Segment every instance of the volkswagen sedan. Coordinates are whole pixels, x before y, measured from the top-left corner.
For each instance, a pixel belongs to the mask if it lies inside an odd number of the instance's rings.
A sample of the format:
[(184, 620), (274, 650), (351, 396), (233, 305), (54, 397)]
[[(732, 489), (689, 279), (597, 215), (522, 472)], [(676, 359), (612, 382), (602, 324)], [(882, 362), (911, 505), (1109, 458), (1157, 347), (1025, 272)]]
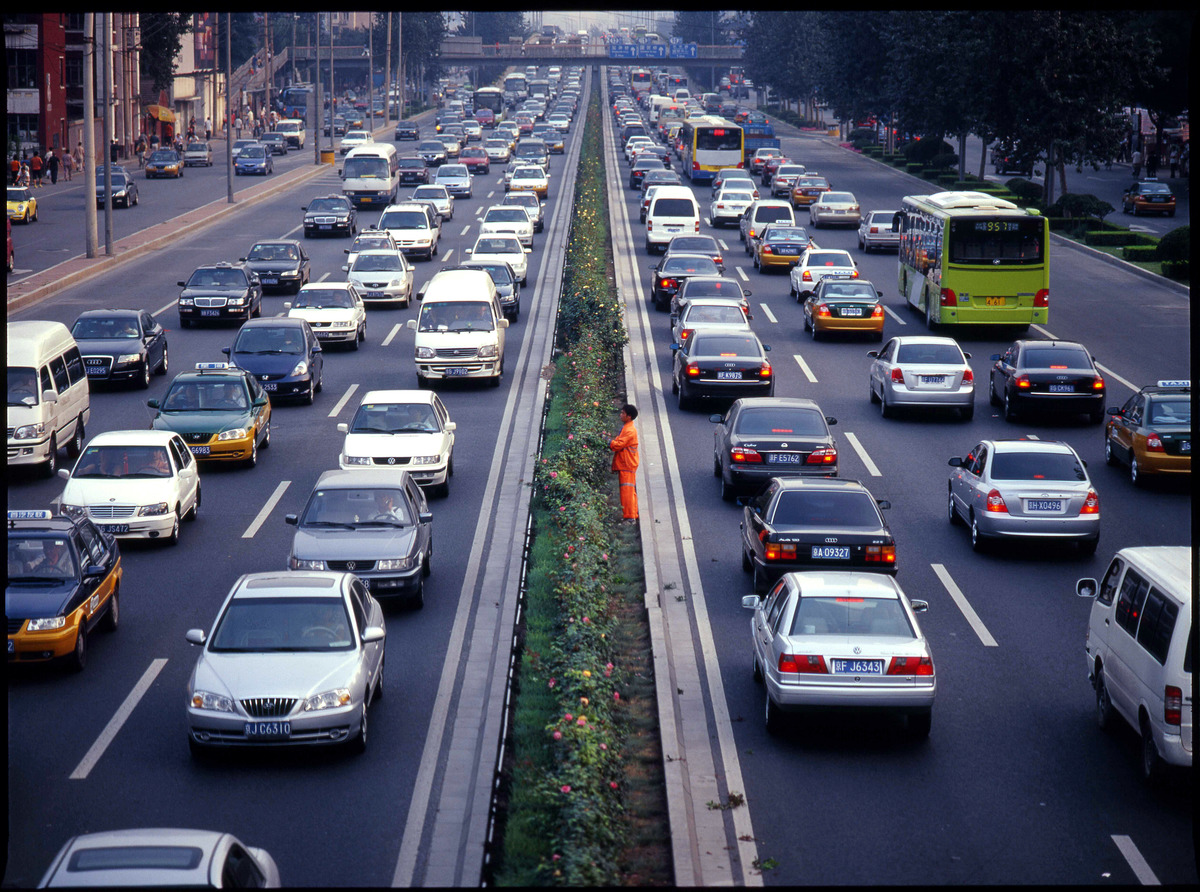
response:
[(359, 469), (375, 467), (400, 467), (407, 470), (419, 485), (436, 487), (443, 496), (449, 493), (449, 478), (453, 473), (453, 453), (456, 427), (443, 403), (435, 393), (423, 390), (378, 390), (365, 393), (351, 422), (337, 424), (338, 431), (346, 435), (337, 461), (341, 469)]

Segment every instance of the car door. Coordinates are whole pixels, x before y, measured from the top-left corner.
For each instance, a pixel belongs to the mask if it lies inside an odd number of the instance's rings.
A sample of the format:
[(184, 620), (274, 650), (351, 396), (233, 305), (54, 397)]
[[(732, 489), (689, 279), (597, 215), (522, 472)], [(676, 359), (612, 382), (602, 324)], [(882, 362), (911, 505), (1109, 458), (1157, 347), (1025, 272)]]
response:
[(406, 481), (406, 490), (415, 515), (418, 519), (418, 528), (417, 532), (418, 544), (417, 551), (426, 563), (431, 557), (432, 541), (432, 523), (430, 519), (420, 520), (422, 515), (431, 516), (429, 510), (425, 493), (410, 476)]
[(366, 628), (373, 626), (386, 627), (381, 606), (368, 592), (361, 580), (355, 578), (350, 583), (351, 602), (359, 628), (359, 644), (363, 651), (363, 670), (372, 685), (377, 684), (383, 670), (385, 647), (385, 639), (369, 642), (362, 642), (361, 637)]
[(197, 505), (199, 486), (198, 465), (190, 450), (179, 436), (174, 436), (169, 441), (169, 450), (172, 454), (177, 472), (176, 478), (178, 502), (188, 507), (181, 512), (185, 514)]
[(878, 392), (883, 395), (885, 388), (885, 381), (889, 379), (897, 348), (896, 338), (892, 338), (876, 354), (872, 360), (869, 371), (870, 386), (872, 393)]
[(310, 280), (311, 270), (310, 259), (304, 247), (302, 246), (298, 248), (299, 256), (298, 270), (299, 270), (301, 283), (308, 283)]
[(780, 621), (790, 596), (789, 585), (786, 578), (781, 578), (772, 586), (760, 610), (755, 612), (756, 626), (754, 633), (756, 655), (763, 675), (778, 684), (779, 680), (778, 661), (775, 649), (776, 634), (780, 626)]
[(165, 331), (149, 313), (142, 312), (141, 317), (144, 342), (146, 346), (146, 361), (153, 368), (157, 369), (162, 365), (167, 343)]
[(270, 414), (270, 400), (257, 378), (251, 375), (246, 375), (246, 381), (249, 389), (251, 402), (251, 410), (255, 428), (255, 438), (260, 447), (269, 434)]
[(964, 461), (962, 466), (956, 468), (951, 477), (951, 496), (954, 500), (956, 509), (961, 517), (965, 519), (969, 518), (969, 512), (974, 499), (974, 493), (978, 484), (979, 474), (982, 468), (981, 458), (986, 457), (986, 447), (981, 443), (972, 449)]
[(1009, 382), (1013, 375), (1018, 356), (1018, 346), (1014, 344), (1003, 353), (998, 355), (994, 364), (991, 377), (992, 389), (997, 398), (1003, 400)]
[(778, 487), (771, 483), (761, 494), (746, 502), (743, 511), (742, 531), (744, 551), (750, 557), (753, 564), (765, 566), (765, 547), (763, 534), (767, 526), (766, 519), (770, 506)]
[(310, 367), (316, 369), (313, 378), (315, 388), (323, 382), (323, 352), (311, 328), (306, 321), (303, 325), (305, 334)]
[(1109, 630), (1109, 654), (1105, 666), (1106, 685), (1112, 702), (1134, 728), (1138, 727), (1137, 679), (1135, 669), (1138, 625), (1142, 618), (1151, 582), (1131, 566), (1126, 572), (1121, 584), (1113, 614), (1115, 628)]
[(1121, 414), (1113, 417), (1110, 437), (1117, 448), (1113, 451), (1122, 453), (1130, 460), (1133, 456), (1134, 428), (1140, 428), (1145, 408), (1144, 394), (1138, 393), (1132, 396), (1121, 409)]

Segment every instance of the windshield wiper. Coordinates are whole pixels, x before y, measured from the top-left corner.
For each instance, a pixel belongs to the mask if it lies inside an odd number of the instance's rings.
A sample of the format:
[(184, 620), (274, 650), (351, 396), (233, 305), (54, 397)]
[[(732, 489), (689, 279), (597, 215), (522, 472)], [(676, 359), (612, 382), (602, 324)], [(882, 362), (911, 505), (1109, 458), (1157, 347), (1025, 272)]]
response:
[(301, 526), (306, 527), (316, 526), (325, 527), (335, 527), (347, 529), (354, 529), (355, 525), (350, 523), (329, 521), (307, 521), (302, 523)]
[(370, 520), (358, 522), (355, 526), (360, 527), (366, 525), (378, 524), (401, 528), (408, 526), (405, 522), (393, 520), (374, 519)]

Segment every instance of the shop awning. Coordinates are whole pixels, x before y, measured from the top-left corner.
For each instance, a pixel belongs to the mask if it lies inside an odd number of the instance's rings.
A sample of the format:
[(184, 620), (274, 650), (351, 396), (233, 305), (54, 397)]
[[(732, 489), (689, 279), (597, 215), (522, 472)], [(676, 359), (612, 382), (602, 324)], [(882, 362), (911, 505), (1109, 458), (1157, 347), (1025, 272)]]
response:
[(159, 121), (174, 124), (176, 121), (176, 116), (174, 111), (168, 107), (157, 105), (148, 105), (146, 108), (146, 114)]

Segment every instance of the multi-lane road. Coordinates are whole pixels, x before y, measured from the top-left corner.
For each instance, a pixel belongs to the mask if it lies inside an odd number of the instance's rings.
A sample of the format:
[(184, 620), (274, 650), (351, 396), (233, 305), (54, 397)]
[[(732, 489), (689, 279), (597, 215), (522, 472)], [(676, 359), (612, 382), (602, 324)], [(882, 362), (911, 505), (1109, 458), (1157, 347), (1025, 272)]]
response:
[[(761, 722), (763, 690), (750, 679), (749, 614), (739, 604), (749, 586), (735, 546), (740, 509), (721, 501), (713, 476), (710, 411), (680, 412), (669, 394), (668, 319), (647, 304), (650, 276), (632, 193), (618, 180), (615, 250), (641, 274), (627, 307), (637, 351), (651, 360), (639, 426), (665, 435), (679, 476), (673, 512), (687, 520), (699, 571), (698, 625), (710, 630), (724, 698), (713, 719), (728, 713), (732, 763), (739, 765), (756, 851), (766, 883), (1196, 883), (1190, 782), (1150, 790), (1137, 781), (1135, 736), (1099, 732), (1082, 656), (1088, 604), (1074, 595), (1075, 578), (1099, 574), (1114, 549), (1133, 544), (1190, 544), (1190, 500), (1186, 487), (1132, 487), (1123, 473), (1104, 465), (1100, 428), (1082, 422), (1003, 422), (980, 396), (973, 421), (917, 416), (883, 420), (867, 400), (867, 341), (808, 340), (785, 276), (754, 272), (734, 230), (701, 229), (724, 239), (729, 270), (751, 289), (754, 324), (778, 368), (777, 395), (811, 397), (835, 417), (842, 472), (890, 501), (902, 587), (931, 604), (921, 621), (935, 651), (940, 687), (930, 740), (912, 744), (885, 720), (798, 721), (786, 737), (767, 737)], [(187, 755), (183, 695), (196, 652), (182, 638), (188, 628), (208, 626), (233, 581), (244, 572), (284, 568), (292, 531), (282, 515), (299, 510), (320, 472), (335, 465), (343, 422), (367, 387), (413, 387), (412, 335), (402, 325), (416, 309), (371, 311), (366, 349), (326, 354), (324, 389), (313, 406), (277, 406), (271, 447), (253, 470), (205, 467), (205, 504), (177, 548), (127, 544), (120, 632), (93, 637), (88, 669), (80, 675), (28, 665), (9, 674), (9, 841), (5, 884), (32, 886), (64, 839), (75, 833), (128, 826), (186, 826), (229, 830), (274, 854), (286, 885), (388, 885), (400, 879), (426, 885), (437, 811), (424, 773), (426, 740), (456, 707), (439, 699), (439, 681), (457, 654), (459, 612), (477, 607), (473, 536), (500, 512), (494, 455), (512, 405), (532, 397), (537, 379), (510, 365), (501, 388), (442, 387), (442, 396), (459, 428), (452, 495), (434, 501), (436, 551), (424, 609), (388, 613), (387, 698), (374, 707), (371, 750), (359, 758), (325, 751), (239, 755), (198, 764)], [(1087, 460), (1102, 502), (1102, 542), (1094, 558), (1021, 547), (979, 556), (945, 517), (946, 460), (989, 436), (1065, 439)], [(1104, 368), (1112, 404), (1160, 377), (1186, 377), (1190, 362), (1187, 296), (1056, 242), (1051, 246), (1051, 312), (1041, 335), (1082, 340)], [(71, 321), (84, 309), (109, 305), (146, 308), (169, 328), (173, 369), (219, 358), (233, 329), (177, 329), (174, 284), (202, 262), (237, 259), (257, 238), (298, 236), (302, 204), (341, 185), (332, 170), (209, 228), (8, 318)], [(889, 208), (928, 186), (825, 140), (788, 131), (783, 144), (792, 156), (857, 195), (864, 208)], [(566, 158), (553, 157), (546, 235), (537, 235), (520, 321), (508, 330), (510, 356), (552, 319), (530, 311), (555, 299), (542, 285), (562, 261), (543, 247), (570, 214), (563, 201)], [(142, 205), (117, 220), (154, 212), (153, 222), (225, 193), (224, 171), (190, 168), (182, 183), (143, 181)], [(439, 258), (416, 266), (418, 286), (473, 244), (477, 217), (504, 192), (498, 165), (445, 225)], [(925, 330), (896, 296), (896, 258), (856, 252), (854, 231), (818, 230), (820, 244), (854, 250), (861, 269), (886, 295), (885, 336)], [(90, 432), (148, 427), (147, 397), (161, 396), (164, 380), (149, 391), (95, 391)], [(73, 211), (53, 198), (32, 231), (41, 247), (80, 241), (82, 196)], [(10, 474), (10, 508), (46, 507), (61, 493), (62, 481)], [(992, 331), (959, 334), (980, 383), (1006, 338)], [(344, 240), (312, 240), (313, 278), (341, 279)], [(264, 313), (283, 313), (283, 297), (267, 296)], [(582, 131), (583, 103), (567, 151)], [(411, 815), (426, 815), (423, 827), (405, 827)]]

